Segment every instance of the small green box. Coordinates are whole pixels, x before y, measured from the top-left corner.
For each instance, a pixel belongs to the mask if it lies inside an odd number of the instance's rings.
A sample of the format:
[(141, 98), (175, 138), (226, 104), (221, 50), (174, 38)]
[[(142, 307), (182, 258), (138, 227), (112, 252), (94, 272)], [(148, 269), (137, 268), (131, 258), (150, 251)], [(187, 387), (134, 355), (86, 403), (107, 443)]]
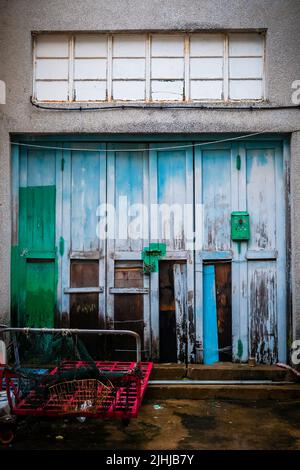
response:
[(231, 237), (233, 241), (246, 241), (250, 239), (250, 226), (249, 213), (245, 211), (237, 211), (231, 213)]

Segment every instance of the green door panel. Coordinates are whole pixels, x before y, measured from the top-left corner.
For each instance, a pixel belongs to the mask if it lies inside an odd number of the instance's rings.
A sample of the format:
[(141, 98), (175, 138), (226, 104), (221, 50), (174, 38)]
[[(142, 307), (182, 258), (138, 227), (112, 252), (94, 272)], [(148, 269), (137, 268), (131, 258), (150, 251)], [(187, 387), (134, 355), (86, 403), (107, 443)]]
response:
[(55, 290), (56, 285), (55, 280), (55, 263), (52, 261), (31, 260), (27, 262), (26, 269), (26, 326), (31, 327), (54, 327), (54, 322)]
[(38, 327), (53, 327), (56, 301), (57, 267), (55, 240), (55, 214), (56, 192), (55, 186), (20, 187), (19, 194), (19, 247), (13, 247), (12, 254), (12, 305), (15, 321), (19, 326)]

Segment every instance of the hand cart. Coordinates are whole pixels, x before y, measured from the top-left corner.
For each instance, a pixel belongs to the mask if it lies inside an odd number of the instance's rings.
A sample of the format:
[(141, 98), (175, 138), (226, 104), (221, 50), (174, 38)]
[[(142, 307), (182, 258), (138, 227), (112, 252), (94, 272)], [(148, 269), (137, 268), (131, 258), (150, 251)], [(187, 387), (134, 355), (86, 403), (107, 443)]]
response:
[[(68, 416), (119, 419), (127, 425), (131, 418), (137, 417), (147, 386), (153, 363), (141, 361), (141, 341), (138, 333), (128, 330), (111, 330), (36, 328), (16, 328), (0, 326), (0, 340), (7, 333), (14, 335), (18, 333), (29, 334), (60, 334), (64, 336), (91, 335), (128, 335), (135, 338), (136, 346), (136, 362), (104, 361), (63, 360), (57, 365), (48, 369), (36, 370), (32, 366), (25, 368), (15, 367), (11, 368), (6, 364), (0, 364), (0, 392), (5, 390), (11, 416), (41, 416), (55, 417)], [(7, 429), (1, 439), (7, 444)], [(14, 433), (10, 433), (11, 439)]]

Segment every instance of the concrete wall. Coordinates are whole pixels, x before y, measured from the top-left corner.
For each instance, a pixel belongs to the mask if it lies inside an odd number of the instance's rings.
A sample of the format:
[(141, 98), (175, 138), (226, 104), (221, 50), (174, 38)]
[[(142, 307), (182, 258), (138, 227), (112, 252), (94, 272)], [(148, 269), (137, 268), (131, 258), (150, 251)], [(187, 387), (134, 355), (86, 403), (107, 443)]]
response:
[[(8, 316), (9, 308), (10, 232), (10, 166), (9, 133), (55, 133), (59, 132), (74, 133), (157, 133), (248, 132), (258, 132), (263, 131), (291, 133), (300, 128), (300, 109), (254, 110), (234, 110), (166, 109), (162, 110), (146, 109), (76, 112), (39, 110), (31, 105), (30, 98), (32, 91), (32, 31), (72, 31), (181, 30), (185, 31), (234, 29), (267, 29), (267, 95), (270, 106), (291, 106), (292, 84), (293, 80), (300, 80), (300, 1), (294, 0), (95, 0), (0, 0), (0, 79), (7, 83), (7, 104), (0, 106), (0, 317)], [(294, 318), (298, 318), (300, 334), (300, 236), (297, 232), (296, 222), (300, 217), (300, 171), (293, 173), (292, 185), (293, 215), (295, 221), (293, 225), (293, 286), (299, 288), (294, 290)], [(293, 139), (291, 156), (293, 170), (299, 167), (300, 153), (299, 132)]]

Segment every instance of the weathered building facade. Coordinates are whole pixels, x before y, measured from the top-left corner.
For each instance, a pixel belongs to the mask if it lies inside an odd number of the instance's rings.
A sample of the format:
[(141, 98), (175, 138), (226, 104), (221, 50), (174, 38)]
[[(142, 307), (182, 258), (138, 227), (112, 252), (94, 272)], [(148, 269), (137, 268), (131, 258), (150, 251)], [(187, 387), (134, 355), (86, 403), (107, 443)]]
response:
[[(0, 41), (0, 79), (6, 83), (6, 104), (0, 105), (0, 215), (0, 301), (1, 321), (27, 326), (100, 327), (134, 329), (142, 335), (144, 356), (166, 362), (180, 362), (222, 360), (245, 361), (252, 355), (262, 364), (289, 360), (291, 342), (300, 337), (300, 162), (300, 116), (297, 87), (300, 76), (300, 4), (296, 1), (117, 1), (36, 1), (0, 0), (1, 22)], [(161, 222), (161, 213), (152, 215), (152, 208), (171, 210), (170, 225)], [(174, 212), (178, 207), (187, 211), (176, 223)], [(100, 236), (104, 216), (107, 238)], [(133, 226), (140, 236), (129, 236)], [(115, 210), (113, 219), (107, 215), (111, 207)]]

